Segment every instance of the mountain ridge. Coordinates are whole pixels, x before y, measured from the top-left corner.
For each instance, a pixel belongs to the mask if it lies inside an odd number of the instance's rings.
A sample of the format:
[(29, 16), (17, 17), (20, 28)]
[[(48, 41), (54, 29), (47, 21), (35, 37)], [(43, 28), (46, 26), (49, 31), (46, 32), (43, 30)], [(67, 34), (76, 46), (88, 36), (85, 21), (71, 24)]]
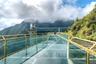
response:
[[(30, 30), (30, 23), (24, 21), (21, 24), (16, 24), (15, 26), (12, 26), (5, 29), (4, 30), (0, 31), (1, 35), (25, 34), (28, 33), (28, 31)], [(43, 22), (42, 24), (41, 22), (36, 22), (36, 27), (38, 28), (38, 27), (45, 28), (47, 27), (48, 28), (48, 27), (51, 28), (51, 27), (55, 27), (56, 28), (56, 27), (68, 27), (71, 26), (73, 23), (72, 20), (69, 20), (69, 21), (57, 20), (57, 21), (55, 21), (54, 23), (50, 23), (50, 22)], [(47, 30), (47, 31), (54, 31), (55, 30), (49, 29), (49, 30)], [(40, 31), (40, 29), (38, 29), (39, 30), (39, 32), (42, 32), (42, 30)], [(46, 31), (46, 30), (45, 31)]]
[(78, 37), (90, 40), (96, 41), (96, 4), (94, 8), (87, 16), (86, 16), (82, 19), (77, 19), (75, 23), (73, 25), (71, 29), (71, 30), (68, 31), (71, 32), (72, 35)]

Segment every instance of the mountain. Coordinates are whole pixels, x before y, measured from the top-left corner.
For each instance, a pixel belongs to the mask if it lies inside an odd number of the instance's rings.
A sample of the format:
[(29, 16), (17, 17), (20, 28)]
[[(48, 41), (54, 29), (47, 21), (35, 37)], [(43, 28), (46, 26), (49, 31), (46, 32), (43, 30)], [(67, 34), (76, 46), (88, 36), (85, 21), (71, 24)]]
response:
[(91, 40), (96, 41), (96, 5), (95, 8), (86, 16), (82, 19), (77, 19), (72, 26), (71, 30), (69, 32), (74, 36), (82, 38)]
[(36, 23), (37, 27), (37, 31), (40, 32), (56, 32), (60, 31), (63, 32), (67, 30), (69, 26), (72, 26), (73, 22), (72, 20), (65, 20), (67, 21), (61, 20), (56, 20), (56, 21), (52, 23), (48, 22), (44, 22), (42, 23), (38, 22)]
[[(42, 22), (37, 22), (35, 23), (37, 28), (37, 31), (40, 32), (51, 32), (49, 31), (54, 32), (58, 31), (58, 27), (66, 27), (66, 28), (60, 29), (63, 31), (67, 29), (67, 28), (68, 27), (72, 25), (73, 21), (72, 23), (72, 20), (68, 21), (58, 20), (53, 23), (47, 22), (40, 23)], [(23, 34), (28, 33), (28, 32), (30, 29), (30, 23), (24, 21), (20, 24), (18, 24), (14, 26), (12, 26), (1, 31), (0, 32), (1, 35), (6, 35), (19, 34)], [(26, 21), (27, 21), (27, 20), (26, 19)], [(42, 28), (44, 29), (41, 29)]]
[(28, 31), (30, 28), (30, 27), (29, 23), (23, 22), (21, 24), (17, 24), (14, 26), (9, 27), (1, 31), (0, 32), (1, 35), (8, 35), (17, 34), (21, 34), (28, 33)]
[(65, 20), (67, 21), (61, 20), (56, 20), (56, 21), (52, 23), (48, 22), (42, 22), (44, 23), (37, 22), (37, 27), (68, 27), (72, 25), (73, 23), (73, 21), (71, 20)]

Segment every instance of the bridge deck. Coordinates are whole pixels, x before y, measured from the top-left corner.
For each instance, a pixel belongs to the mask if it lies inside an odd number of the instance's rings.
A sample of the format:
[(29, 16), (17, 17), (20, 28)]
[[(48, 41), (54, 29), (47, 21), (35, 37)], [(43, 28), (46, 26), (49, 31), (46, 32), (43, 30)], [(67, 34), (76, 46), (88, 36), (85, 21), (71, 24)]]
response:
[[(88, 53), (92, 55), (96, 56), (96, 43), (92, 41), (85, 40), (78, 38), (74, 37), (71, 39), (67, 40), (67, 36), (66, 38), (62, 33), (62, 35), (58, 34), (57, 35), (51, 34), (51, 35), (50, 37), (46, 36), (37, 36), (39, 37), (35, 39), (37, 39), (36, 41), (34, 38), (30, 38), (27, 43), (26, 40), (25, 41), (26, 37), (25, 35), (24, 39), (24, 42), (23, 43), (25, 48), (26, 48), (25, 44), (30, 42), (30, 44), (33, 44), (33, 42), (42, 42), (35, 45), (24, 50), (22, 50), (18, 52), (13, 54), (13, 55), (6, 57), (5, 54), (6, 56), (6, 52), (8, 49), (6, 48), (4, 48), (4, 51), (5, 49), (4, 53), (5, 51), (4, 55), (6, 59), (2, 60), (0, 60), (0, 64), (10, 64), (14, 63), (15, 64), (19, 64), (23, 62), (25, 62), (22, 64), (69, 64), (70, 61), (70, 64), (71, 64), (73, 63), (69, 60), (68, 56), (67, 52), (68, 54), (67, 47), (67, 42), (71, 43), (82, 50), (83, 50)], [(11, 42), (8, 43), (8, 41), (6, 42), (6, 39), (5, 42), (6, 44), (7, 42), (10, 47), (9, 48), (14, 44), (12, 44), (13, 42), (12, 40), (10, 46), (9, 43)], [(7, 47), (5, 45), (3, 42), (2, 42), (0, 43), (4, 44), (4, 47)], [(39, 50), (43, 49), (42, 51), (38, 52)], [(3, 47), (1, 47), (1, 51), (3, 48)], [(8, 50), (10, 50), (14, 49), (12, 48), (10, 49)], [(16, 36), (16, 40), (17, 42), (17, 37)], [(33, 54), (36, 54), (34, 57)], [(20, 39), (19, 37), (18, 39), (22, 40)], [(43, 43), (46, 42), (48, 43)], [(17, 46), (20, 47), (22, 46)], [(26, 54), (27, 51), (27, 56)], [(19, 43), (18, 45), (20, 45)], [(38, 50), (37, 48), (38, 46)], [(58, 36), (60, 37), (57, 37)], [(5, 62), (7, 63), (4, 63)]]
[[(29, 60), (22, 64), (68, 64), (67, 55), (67, 43), (63, 41), (60, 41), (56, 42), (52, 41), (51, 45), (46, 48), (37, 54), (33, 57), (29, 59)], [(52, 45), (52, 43), (53, 43), (53, 44)]]

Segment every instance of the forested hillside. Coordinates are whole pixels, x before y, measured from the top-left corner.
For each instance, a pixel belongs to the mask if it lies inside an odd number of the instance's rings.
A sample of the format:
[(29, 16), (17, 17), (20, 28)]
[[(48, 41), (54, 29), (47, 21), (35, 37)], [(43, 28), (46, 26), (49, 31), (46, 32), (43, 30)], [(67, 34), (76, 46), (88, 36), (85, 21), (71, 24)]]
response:
[(91, 40), (96, 41), (96, 6), (95, 4), (95, 8), (86, 16), (82, 19), (77, 20), (79, 19), (77, 19), (74, 23), (70, 31), (73, 36), (76, 36), (82, 38)]

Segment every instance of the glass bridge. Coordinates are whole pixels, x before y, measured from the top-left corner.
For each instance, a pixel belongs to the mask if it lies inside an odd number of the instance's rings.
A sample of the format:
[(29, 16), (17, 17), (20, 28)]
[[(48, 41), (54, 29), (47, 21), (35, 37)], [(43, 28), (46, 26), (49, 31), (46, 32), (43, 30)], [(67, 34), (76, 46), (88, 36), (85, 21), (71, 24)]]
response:
[(55, 34), (51, 33), (52, 34), (48, 33), (50, 34), (41, 34), (35, 35), (25, 34), (9, 35), (4, 35), (0, 36), (0, 64), (90, 64), (88, 63), (92, 64), (96, 64), (96, 60), (95, 56), (92, 55), (92, 57), (90, 54), (90, 58), (91, 59), (87, 59), (86, 56), (89, 56), (89, 55), (85, 54), (87, 53), (85, 52), (76, 46), (72, 44), (69, 44), (67, 40), (68, 38), (68, 36), (66, 35), (62, 35), (65, 40), (59, 37)]

